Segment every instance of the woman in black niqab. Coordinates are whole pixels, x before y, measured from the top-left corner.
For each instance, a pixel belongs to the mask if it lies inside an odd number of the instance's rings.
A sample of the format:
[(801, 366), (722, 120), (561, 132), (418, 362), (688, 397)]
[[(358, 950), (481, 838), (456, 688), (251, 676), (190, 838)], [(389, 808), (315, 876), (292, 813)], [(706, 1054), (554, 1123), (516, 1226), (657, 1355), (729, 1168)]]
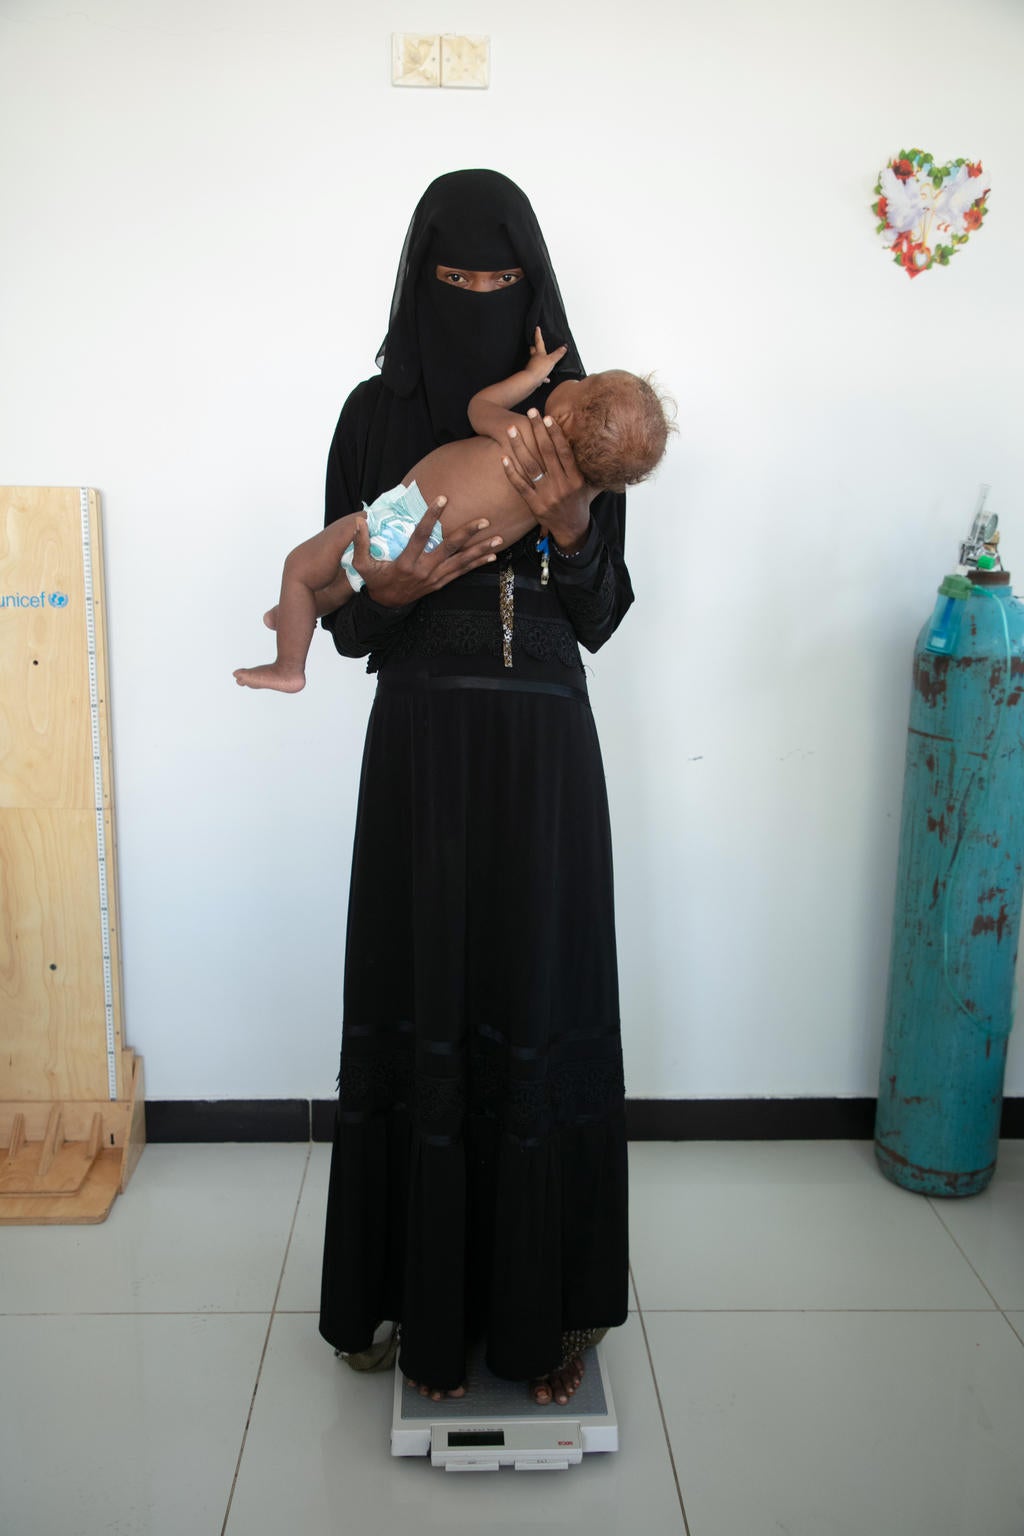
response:
[[(343, 656), (366, 656), (379, 679), (363, 757), (349, 899), (340, 1090), (328, 1202), (319, 1331), (355, 1364), (384, 1318), (401, 1321), (401, 1370), (438, 1391), (458, 1388), (473, 1339), (484, 1339), (489, 1369), (512, 1380), (543, 1377), (574, 1359), (582, 1331), (621, 1324), (627, 1316), (626, 1151), (608, 816), (602, 768), (578, 645), (595, 651), (613, 632), (633, 598), (623, 557), (624, 497), (604, 493), (592, 503), (585, 541), (570, 554), (553, 553), (550, 584), (541, 584), (534, 535), (499, 553), (500, 559), (398, 608), (374, 600), (371, 582), (325, 622)], [(520, 368), (538, 324), (548, 345), (568, 347), (552, 381), (583, 372), (544, 241), (527, 198), (512, 181), (492, 171), (459, 171), (432, 182), (417, 207), (404, 245), (378, 377), (357, 386), (341, 413), (328, 464), (326, 522), (397, 484), (420, 457), (440, 443), (471, 435), (465, 407), (475, 390)], [(486, 294), (451, 289), (434, 275), (438, 265), (479, 273), (523, 268), (523, 280)], [(511, 622), (498, 596), (515, 596)]]

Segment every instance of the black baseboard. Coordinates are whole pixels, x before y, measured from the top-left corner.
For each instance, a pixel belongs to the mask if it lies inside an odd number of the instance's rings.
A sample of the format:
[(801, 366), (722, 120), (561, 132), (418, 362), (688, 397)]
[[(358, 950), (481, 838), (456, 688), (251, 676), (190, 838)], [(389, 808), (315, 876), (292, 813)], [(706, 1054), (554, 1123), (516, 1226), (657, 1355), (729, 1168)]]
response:
[[(870, 1098), (827, 1099), (626, 1100), (627, 1134), (630, 1141), (675, 1140), (873, 1139), (876, 1100)], [(151, 1142), (328, 1142), (333, 1140), (336, 1100), (255, 1100), (146, 1101), (147, 1140)], [(1024, 1097), (1004, 1100), (1000, 1134), (1005, 1138), (1024, 1138)]]
[(310, 1101), (302, 1099), (200, 1100), (146, 1101), (146, 1142), (293, 1142), (310, 1140)]

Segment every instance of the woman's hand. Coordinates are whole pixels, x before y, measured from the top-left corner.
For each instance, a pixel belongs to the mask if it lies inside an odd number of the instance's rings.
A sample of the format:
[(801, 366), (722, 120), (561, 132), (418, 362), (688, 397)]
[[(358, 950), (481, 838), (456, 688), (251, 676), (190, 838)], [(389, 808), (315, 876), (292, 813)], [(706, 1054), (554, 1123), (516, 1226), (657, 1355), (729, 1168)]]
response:
[(503, 541), (500, 537), (488, 535), (488, 520), (475, 520), (448, 534), (435, 550), (425, 553), (424, 549), (447, 498), (442, 495), (433, 501), (417, 525), (402, 553), (393, 561), (378, 561), (370, 553), (366, 518), (357, 519), (354, 536), (352, 564), (364, 581), (372, 599), (382, 606), (400, 607), (416, 601), (476, 567), (496, 559), (494, 551)]
[(508, 428), (509, 454), (502, 461), (509, 480), (544, 533), (549, 533), (560, 550), (571, 554), (584, 545), (590, 525), (590, 503), (596, 494), (583, 480), (565, 436), (553, 418), (531, 410), (520, 427)]

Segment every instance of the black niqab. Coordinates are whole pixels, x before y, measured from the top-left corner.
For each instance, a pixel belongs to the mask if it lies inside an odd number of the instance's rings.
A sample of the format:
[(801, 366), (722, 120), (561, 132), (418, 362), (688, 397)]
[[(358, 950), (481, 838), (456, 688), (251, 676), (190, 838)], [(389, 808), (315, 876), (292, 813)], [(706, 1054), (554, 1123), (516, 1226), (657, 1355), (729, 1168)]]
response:
[[(427, 188), (413, 215), (399, 265), (388, 330), (377, 357), (384, 383), (402, 400), (422, 394), (437, 444), (471, 435), (466, 413), (469, 398), (478, 390), (524, 366), (538, 324), (549, 350), (564, 344), (569, 349), (549, 384), (537, 396), (547, 395), (556, 378), (581, 376), (584, 372), (569, 326), (548, 251), (531, 205), (520, 189), (504, 175), (488, 170), (465, 170), (441, 176)], [(498, 271), (505, 267), (523, 267), (522, 282), (490, 293), (464, 292), (436, 280), (437, 264), (477, 271)]]

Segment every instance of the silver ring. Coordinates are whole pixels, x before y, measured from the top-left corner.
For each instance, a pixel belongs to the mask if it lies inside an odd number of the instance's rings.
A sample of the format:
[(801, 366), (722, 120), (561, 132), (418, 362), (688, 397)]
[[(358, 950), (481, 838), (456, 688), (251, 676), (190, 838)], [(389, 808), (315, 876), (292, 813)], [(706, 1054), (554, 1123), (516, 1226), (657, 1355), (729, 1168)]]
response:
[(542, 471), (537, 476), (531, 477), (531, 482), (535, 484), (544, 478), (546, 472)]

